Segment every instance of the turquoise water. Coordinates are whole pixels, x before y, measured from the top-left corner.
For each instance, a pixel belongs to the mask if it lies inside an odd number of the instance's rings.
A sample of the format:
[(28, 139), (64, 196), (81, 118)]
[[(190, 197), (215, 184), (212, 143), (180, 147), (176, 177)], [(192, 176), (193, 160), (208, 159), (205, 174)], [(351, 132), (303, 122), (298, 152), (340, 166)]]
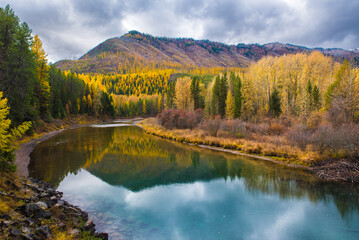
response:
[(87, 211), (96, 224), (96, 230), (109, 232), (111, 239), (246, 239), (250, 240), (261, 239), (311, 239), (316, 240), (341, 239), (350, 240), (359, 239), (359, 189), (357, 185), (328, 183), (318, 181), (307, 172), (290, 169), (261, 161), (170, 142), (144, 133), (140, 128), (120, 124), (109, 127), (99, 126), (79, 128), (65, 131), (36, 146), (32, 154), (29, 169), (32, 177), (40, 178), (51, 183), (64, 193), (65, 199)]

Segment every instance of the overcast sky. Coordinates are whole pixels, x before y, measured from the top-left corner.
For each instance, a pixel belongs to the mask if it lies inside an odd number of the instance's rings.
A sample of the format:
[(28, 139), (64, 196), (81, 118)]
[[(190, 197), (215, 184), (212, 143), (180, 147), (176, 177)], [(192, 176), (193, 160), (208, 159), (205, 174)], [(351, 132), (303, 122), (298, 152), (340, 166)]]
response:
[(7, 0), (2, 0), (0, 6), (4, 7), (8, 2), (22, 22), (27, 22), (32, 29), (34, 34), (38, 34), (42, 40), (49, 59), (53, 62), (63, 59), (77, 59), (95, 46), (109, 38), (120, 36), (131, 30), (136, 30), (156, 36), (179, 37), (190, 37), (196, 39), (207, 39), (231, 44), (246, 43), (260, 43), (277, 42), (297, 44), (309, 47), (335, 47), (347, 49), (359, 48), (359, 0)]

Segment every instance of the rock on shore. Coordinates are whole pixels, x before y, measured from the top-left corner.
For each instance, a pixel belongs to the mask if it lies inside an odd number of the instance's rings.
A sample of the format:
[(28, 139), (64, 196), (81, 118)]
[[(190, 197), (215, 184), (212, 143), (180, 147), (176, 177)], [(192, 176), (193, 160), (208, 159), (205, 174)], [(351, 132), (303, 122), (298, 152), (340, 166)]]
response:
[(66, 201), (62, 200), (63, 193), (55, 190), (48, 184), (34, 179), (23, 179), (19, 185), (8, 180), (9, 189), (14, 190), (8, 192), (0, 191), (0, 197), (7, 201), (13, 201), (17, 203), (15, 209), (11, 209), (6, 214), (0, 214), (0, 238), (9, 239), (18, 239), (35, 240), (52, 239), (60, 236), (64, 239), (72, 238), (73, 239), (108, 239), (108, 233), (97, 233), (93, 221), (88, 218), (88, 214), (76, 206), (71, 205)]

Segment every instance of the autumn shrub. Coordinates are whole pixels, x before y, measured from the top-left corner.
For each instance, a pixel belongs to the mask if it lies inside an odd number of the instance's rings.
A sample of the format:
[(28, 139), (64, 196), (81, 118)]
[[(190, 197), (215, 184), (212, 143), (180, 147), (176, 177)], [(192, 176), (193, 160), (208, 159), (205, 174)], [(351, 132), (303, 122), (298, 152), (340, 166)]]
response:
[(349, 124), (343, 124), (339, 126), (334, 126), (330, 124), (321, 125), (315, 129), (311, 129), (304, 125), (296, 125), (292, 128), (286, 133), (286, 138), (294, 144), (303, 150), (305, 150), (307, 146), (311, 145), (313, 148), (321, 153), (326, 153), (327, 157), (359, 157), (359, 125), (351, 123)]
[(311, 133), (305, 125), (301, 124), (298, 124), (294, 126), (285, 134), (287, 139), (294, 145), (298, 146), (299, 148), (303, 150), (305, 149), (307, 145), (311, 143), (310, 141)]
[(329, 124), (321, 126), (315, 131), (311, 137), (311, 141), (313, 145), (317, 147), (320, 152), (324, 152), (326, 150), (330, 151), (339, 157), (359, 157), (359, 125), (351, 123), (349, 124), (343, 124), (339, 126), (334, 126)]
[(315, 129), (319, 127), (319, 126), (325, 124), (323, 123), (324, 117), (323, 119), (323, 114), (320, 112), (315, 111), (310, 114), (306, 120), (306, 124), (309, 129)]
[(200, 108), (195, 111), (188, 111), (176, 109), (167, 109), (158, 115), (158, 120), (161, 125), (168, 129), (178, 128), (179, 129), (192, 129), (196, 127), (201, 121), (203, 117), (203, 112)]
[(200, 126), (201, 129), (207, 132), (212, 136), (217, 136), (217, 134), (220, 129), (222, 121), (220, 115), (218, 115), (211, 119), (207, 119), (202, 122)]
[(285, 126), (279, 123), (271, 123), (269, 127), (269, 131), (271, 135), (280, 135), (284, 133), (286, 129)]
[(352, 115), (351, 114), (348, 110), (346, 106), (347, 105), (345, 99), (341, 98), (335, 98), (331, 103), (326, 115), (326, 119), (334, 125), (338, 126), (344, 123), (347, 123), (353, 121)]
[(244, 121), (237, 119), (233, 119), (229, 120), (222, 120), (220, 127), (220, 130), (225, 133), (227, 134), (224, 134), (230, 137), (235, 137), (240, 138), (245, 136), (247, 131), (246, 129), (246, 125), (247, 125)]
[(265, 135), (269, 134), (270, 130), (270, 126), (269, 124), (265, 122), (259, 123), (254, 123), (248, 122), (246, 126), (246, 128), (248, 132), (258, 134)]
[(292, 116), (283, 114), (281, 115), (280, 116), (277, 121), (279, 123), (287, 128), (291, 127), (296, 123), (296, 119)]

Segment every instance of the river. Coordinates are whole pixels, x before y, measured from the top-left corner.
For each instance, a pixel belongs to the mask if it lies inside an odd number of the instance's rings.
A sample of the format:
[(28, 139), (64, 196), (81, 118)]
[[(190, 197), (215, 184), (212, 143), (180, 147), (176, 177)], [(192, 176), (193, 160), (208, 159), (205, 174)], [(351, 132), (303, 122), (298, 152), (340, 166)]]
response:
[(359, 186), (354, 184), (321, 182), (306, 171), (286, 167), (263, 161), (172, 142), (144, 133), (141, 128), (125, 123), (118, 123), (107, 125), (96, 125), (66, 130), (43, 142), (39, 143), (31, 154), (29, 169), (30, 176), (49, 182), (60, 191), (64, 192), (64, 199), (88, 212), (90, 217), (96, 224), (96, 230), (109, 233), (110, 239), (159, 240), (165, 239), (176, 240), (188, 239), (259, 240), (265, 239), (342, 240), (359, 239)]

